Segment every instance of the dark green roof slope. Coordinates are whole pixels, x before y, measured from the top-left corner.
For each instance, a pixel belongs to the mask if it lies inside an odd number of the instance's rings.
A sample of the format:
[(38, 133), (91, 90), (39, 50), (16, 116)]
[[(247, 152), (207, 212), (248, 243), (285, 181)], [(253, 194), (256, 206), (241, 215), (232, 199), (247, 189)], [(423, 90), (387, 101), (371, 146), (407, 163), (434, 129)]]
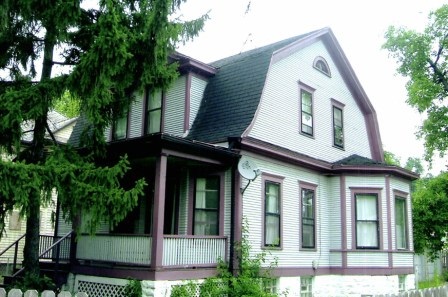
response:
[(384, 163), (370, 159), (370, 158), (363, 157), (355, 154), (354, 154), (347, 157), (345, 158), (335, 162), (332, 164), (339, 165), (385, 165)]
[(187, 138), (200, 141), (212, 143), (227, 141), (228, 137), (240, 137), (250, 124), (258, 107), (271, 59), (273, 53), (289, 44), (313, 33), (310, 33), (294, 37), (230, 57), (211, 63), (212, 66), (218, 68), (218, 72), (209, 82), (205, 90), (203, 99), (198, 113)]

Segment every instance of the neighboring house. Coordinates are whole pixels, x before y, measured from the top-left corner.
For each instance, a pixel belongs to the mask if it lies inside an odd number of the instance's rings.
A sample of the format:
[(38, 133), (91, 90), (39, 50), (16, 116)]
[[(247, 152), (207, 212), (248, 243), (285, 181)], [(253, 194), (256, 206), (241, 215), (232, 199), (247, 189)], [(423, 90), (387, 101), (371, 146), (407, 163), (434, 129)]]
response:
[[(325, 28), (207, 64), (177, 53), (172, 58), (179, 63), (179, 77), (167, 91), (138, 94), (128, 113), (107, 131), (109, 160), (115, 160), (126, 152), (131, 162), (132, 170), (125, 183), (144, 177), (149, 185), (137, 208), (113, 230), (106, 222), (95, 237), (78, 234), (76, 261), (72, 266), (70, 282), (77, 290), (88, 292), (91, 296), (104, 296), (105, 292), (117, 294), (128, 278), (143, 280), (144, 296), (169, 296), (171, 286), (183, 280), (201, 279), (214, 275), (219, 257), (233, 262), (235, 242), (241, 239), (243, 222), (247, 220), (252, 253), (268, 252), (268, 259), (277, 259), (278, 265), (272, 272), (276, 279), (270, 289), (281, 291), (288, 289), (291, 296), (354, 296), (395, 293), (414, 288), (413, 240), (412, 236), (410, 182), (418, 178), (416, 174), (402, 168), (385, 164), (376, 113), (335, 37), (330, 29)], [(70, 142), (76, 144), (87, 121), (81, 119), (74, 128)], [(255, 163), (260, 175), (249, 182), (240, 172), (252, 169)], [(239, 170), (238, 164), (250, 166)]]
[[(0, 253), (2, 251), (26, 233), (26, 218), (21, 217), (19, 210), (14, 210), (6, 217), (5, 226), (5, 230), (0, 241)], [(48, 125), (53, 134), (54, 138), (61, 143), (66, 143), (68, 140), (75, 124), (76, 118), (70, 119), (55, 111), (50, 111), (48, 114)], [(49, 207), (41, 207), (40, 226), (40, 235), (49, 236), (53, 236), (55, 232), (52, 216), (56, 209), (56, 193), (53, 197), (54, 205)], [(0, 256), (0, 275), (8, 271), (12, 268), (12, 264), (14, 260), (14, 247)], [(22, 129), (24, 133), (22, 138), (24, 147), (32, 141), (34, 124), (33, 121), (29, 121), (22, 124)], [(18, 263), (21, 263), (23, 258), (23, 252), (24, 238), (19, 243)], [(12, 160), (15, 156), (8, 156), (4, 155), (0, 156), (6, 160)], [(47, 138), (51, 137), (47, 132)]]

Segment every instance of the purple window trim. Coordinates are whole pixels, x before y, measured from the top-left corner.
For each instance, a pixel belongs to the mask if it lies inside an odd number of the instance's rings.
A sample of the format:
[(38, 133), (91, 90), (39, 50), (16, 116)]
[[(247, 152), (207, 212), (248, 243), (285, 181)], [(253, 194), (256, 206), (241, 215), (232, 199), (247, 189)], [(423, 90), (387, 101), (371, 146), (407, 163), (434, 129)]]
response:
[[(370, 249), (375, 250), (384, 250), (383, 243), (383, 239), (382, 220), (383, 222), (382, 213), (382, 198), (381, 193), (384, 188), (372, 187), (350, 187), (351, 195), (351, 201), (352, 233), (352, 250), (366, 250)], [(361, 248), (357, 247), (356, 228), (356, 194), (369, 194), (376, 195), (377, 199), (377, 216), (378, 222), (377, 227), (378, 231), (378, 247), (366, 248)]]
[(188, 202), (188, 212), (187, 235), (193, 235), (194, 231), (193, 227), (194, 227), (195, 195), (196, 179), (205, 177), (217, 176), (219, 180), (219, 198), (218, 221), (218, 236), (224, 236), (224, 231), (225, 199), (225, 172), (217, 172), (219, 173), (202, 174), (192, 173), (189, 179)]
[[(283, 249), (283, 239), (282, 241), (283, 233), (283, 222), (282, 224), (283, 216), (282, 202), (283, 192), (283, 183), (284, 177), (263, 172), (261, 178), (262, 187), (261, 196), (262, 197), (261, 202), (262, 214), (261, 223), (262, 221), (261, 248), (264, 249)], [(280, 226), (279, 227), (279, 232), (280, 242), (278, 246), (265, 245), (266, 222), (265, 221), (266, 214), (265, 211), (266, 195), (266, 191), (265, 187), (266, 183), (267, 182), (275, 183), (279, 185), (279, 217), (280, 215), (279, 222)]]
[[(342, 103), (332, 98), (331, 100), (331, 104), (332, 124), (332, 143), (333, 147), (343, 150), (345, 149), (345, 145), (344, 120), (344, 110), (345, 104)], [(341, 120), (342, 140), (342, 146), (336, 144), (335, 121), (335, 109), (339, 109), (341, 112)]]
[[(393, 189), (393, 206), (395, 222), (396, 222), (396, 213), (395, 208), (397, 199), (398, 200), (403, 200), (405, 204), (405, 228), (406, 248), (397, 248), (397, 239), (396, 228), (394, 228), (395, 236), (395, 249), (399, 251), (410, 251), (411, 247), (410, 246), (410, 242), (409, 221), (409, 217), (408, 212), (410, 205), (408, 197), (409, 197), (409, 193), (404, 192), (396, 189)], [(391, 208), (392, 210), (392, 205)]]
[[(299, 237), (299, 250), (310, 251), (315, 251), (318, 249), (317, 238), (317, 233), (318, 217), (316, 212), (317, 208), (317, 185), (315, 184), (302, 181), (299, 181), (299, 218), (300, 229), (299, 227), (300, 232)], [(313, 191), (313, 210), (314, 228), (313, 235), (314, 247), (304, 247), (303, 244), (303, 216), (302, 218), (303, 212), (303, 204), (302, 190), (304, 189)]]
[[(301, 81), (298, 81), (299, 89), (299, 133), (302, 135), (307, 136), (305, 137), (315, 138), (315, 122), (314, 118), (315, 114), (314, 109), (314, 93), (316, 89), (315, 89)], [(312, 133), (310, 134), (303, 131), (302, 126), (302, 92), (306, 92), (310, 94), (311, 96), (311, 113), (312, 121), (311, 125)]]

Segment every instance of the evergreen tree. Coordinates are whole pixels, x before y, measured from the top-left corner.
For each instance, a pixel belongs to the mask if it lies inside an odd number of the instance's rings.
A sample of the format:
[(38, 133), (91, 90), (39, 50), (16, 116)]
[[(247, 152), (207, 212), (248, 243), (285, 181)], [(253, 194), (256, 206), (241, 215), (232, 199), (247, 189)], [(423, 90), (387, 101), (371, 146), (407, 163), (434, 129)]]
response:
[[(166, 88), (177, 75), (175, 64), (169, 64), (169, 55), (179, 43), (195, 36), (202, 28), (207, 16), (188, 22), (169, 18), (186, 0), (99, 0), (95, 7), (86, 8), (92, 1), (68, 0), (1, 0), (0, 5), (0, 152), (14, 156), (14, 162), (0, 159), (0, 226), (4, 226), (5, 215), (14, 208), (18, 208), (27, 220), (24, 254), (24, 266), (29, 275), (38, 276), (39, 208), (51, 202), (51, 190), (56, 189), (63, 210), (67, 219), (74, 219), (79, 212), (88, 209), (92, 215), (91, 226), (93, 231), (100, 220), (109, 219), (112, 225), (118, 222), (136, 205), (138, 196), (142, 194), (145, 181), (140, 179), (131, 190), (120, 187), (120, 179), (129, 168), (129, 164), (125, 157), (112, 167), (95, 165), (105, 154), (104, 130), (120, 112), (124, 111), (132, 101), (132, 92), (146, 87), (154, 90)], [(80, 100), (80, 108), (90, 124), (83, 135), (81, 144), (86, 148), (87, 156), (80, 157), (76, 151), (68, 147), (62, 147), (45, 137), (46, 132), (52, 134), (47, 123), (47, 114), (66, 91)], [(32, 133), (32, 141), (24, 146), (22, 139), (24, 133)], [(32, 123), (32, 131), (22, 131), (21, 126), (25, 122)]]

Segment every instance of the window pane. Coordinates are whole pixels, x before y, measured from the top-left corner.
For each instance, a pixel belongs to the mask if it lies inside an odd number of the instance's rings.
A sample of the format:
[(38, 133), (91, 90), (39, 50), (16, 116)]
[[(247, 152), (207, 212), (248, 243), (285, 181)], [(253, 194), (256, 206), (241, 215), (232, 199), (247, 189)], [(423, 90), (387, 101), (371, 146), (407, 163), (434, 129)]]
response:
[(306, 189), (303, 189), (302, 192), (302, 214), (303, 218), (314, 218), (314, 206), (313, 208), (314, 201), (313, 203), (314, 195), (314, 191)]
[(157, 109), (161, 108), (162, 100), (162, 92), (158, 91), (148, 96), (149, 97), (148, 99), (147, 110), (150, 110)]
[(218, 213), (214, 211), (198, 210), (196, 210), (195, 215), (194, 230), (194, 234), (197, 235), (218, 235)]
[(266, 223), (265, 230), (265, 245), (277, 245), (277, 247), (280, 243), (280, 232), (279, 234), (280, 228), (279, 229), (280, 223), (280, 217), (278, 216), (270, 215), (266, 215), (266, 220), (265, 225)]
[(266, 186), (266, 202), (265, 211), (269, 213), (279, 213), (279, 186), (278, 184), (270, 183), (266, 183), (265, 188)]
[(157, 133), (161, 131), (161, 110), (159, 109), (160, 110), (155, 110), (148, 113), (148, 118), (147, 123), (148, 127), (147, 128), (147, 132), (148, 134), (153, 133)]
[(121, 139), (126, 138), (127, 122), (127, 116), (126, 116), (118, 118), (114, 123), (113, 134), (113, 139), (118, 140), (116, 139)]
[(357, 222), (356, 233), (357, 231), (357, 246), (360, 247), (378, 247), (378, 240), (377, 236), (378, 232), (377, 227), (377, 222)]
[(356, 214), (357, 220), (377, 220), (377, 199), (376, 195), (362, 194), (357, 194), (356, 197)]
[(396, 199), (395, 202), (395, 211), (396, 233), (396, 241), (397, 249), (406, 249), (407, 247), (407, 240), (406, 235), (407, 237), (406, 226), (406, 200), (404, 199)]
[(305, 225), (305, 223), (302, 227), (302, 247), (314, 248), (315, 247), (314, 238), (314, 223), (313, 223), (309, 225)]
[(306, 113), (302, 113), (302, 124), (307, 126), (312, 127), (312, 117), (311, 115)]

